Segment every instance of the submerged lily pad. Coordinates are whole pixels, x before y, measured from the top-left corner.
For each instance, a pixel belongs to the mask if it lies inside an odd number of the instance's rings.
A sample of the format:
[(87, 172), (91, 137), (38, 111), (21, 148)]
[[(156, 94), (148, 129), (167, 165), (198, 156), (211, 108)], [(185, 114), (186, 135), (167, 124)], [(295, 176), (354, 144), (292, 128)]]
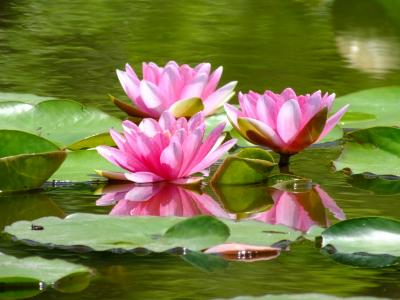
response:
[(322, 234), (322, 250), (326, 253), (332, 255), (332, 258), (342, 262), (359, 266), (370, 267), (381, 267), (398, 264), (400, 263), (400, 221), (381, 217), (365, 217), (346, 220), (338, 223), (325, 230)]
[(64, 217), (64, 213), (46, 194), (38, 192), (28, 192), (25, 193), (0, 194), (0, 231), (2, 231), (5, 226), (20, 220), (32, 220), (46, 216), (51, 216)]
[(346, 134), (345, 143), (340, 157), (333, 162), (337, 170), (345, 169), (350, 169), (352, 173), (356, 174), (366, 172), (382, 175), (393, 175), (400, 176), (400, 128), (384, 127), (374, 127), (372, 128), (359, 130)]
[(390, 87), (372, 88), (374, 89), (363, 90), (340, 97), (334, 102), (333, 109), (335, 111), (339, 110), (344, 104), (350, 104), (349, 108), (347, 112), (340, 121), (340, 126), (347, 128), (364, 128), (376, 126), (400, 126), (400, 120), (398, 110), (400, 95), (400, 86), (388, 86)]
[(64, 160), (66, 155), (65, 151), (61, 151), (56, 145), (42, 138), (32, 134), (20, 131), (12, 130), (0, 130), (0, 139), (2, 143), (0, 150), (0, 191), (16, 191), (33, 189), (41, 186), (58, 168)]
[(118, 172), (124, 172), (124, 170), (112, 164), (98, 154), (96, 150), (79, 150), (77, 151), (67, 152), (67, 157), (65, 161), (57, 171), (53, 175), (49, 180), (74, 182), (91, 181), (97, 180), (104, 181), (108, 179), (97, 175), (95, 171), (96, 169), (108, 170)]
[(400, 193), (400, 178), (393, 176), (378, 176), (365, 173), (363, 174), (356, 174), (348, 177), (348, 181), (351, 185), (357, 188), (370, 191), (378, 195), (392, 195)]
[(258, 148), (245, 148), (238, 152), (225, 158), (214, 174), (211, 180), (212, 184), (227, 184), (231, 185), (236, 184), (246, 184), (259, 183), (267, 181), (269, 175), (276, 163), (271, 155), (268, 151)]
[[(254, 245), (272, 245), (283, 240), (295, 241), (301, 234), (284, 226), (270, 225), (255, 221), (234, 222), (229, 220), (218, 220), (209, 216), (200, 216), (189, 219), (174, 217), (123, 217), (89, 214), (74, 214), (63, 220), (55, 217), (45, 217), (31, 222), (19, 221), (5, 228), (5, 232), (13, 236), (18, 240), (30, 245), (35, 244), (73, 250), (85, 247), (89, 250), (100, 251), (130, 251), (140, 248), (145, 248), (151, 251), (160, 252), (179, 247), (183, 247), (193, 250), (201, 250), (224, 242)], [(31, 224), (41, 226), (43, 230), (31, 230)]]
[[(15, 257), (4, 254), (0, 252), (0, 298), (5, 299), (12, 299), (28, 297), (41, 293), (48, 286), (52, 286), (59, 290), (67, 292), (77, 292), (82, 290), (88, 286), (91, 275), (90, 270), (86, 267), (74, 264), (58, 259), (49, 260), (38, 257), (31, 257), (19, 259)], [(79, 284), (75, 283), (79, 280)]]
[(41, 136), (58, 144), (63, 147), (68, 146), (72, 146), (75, 150), (78, 142), (85, 140), (84, 147), (94, 147), (104, 143), (104, 135), (112, 128), (119, 130), (121, 129), (121, 122), (119, 119), (109, 115), (93, 107), (85, 106), (77, 102), (70, 100), (47, 100), (34, 105), (16, 101), (6, 102), (0, 102), (0, 128), (7, 129), (15, 129), (32, 133)]

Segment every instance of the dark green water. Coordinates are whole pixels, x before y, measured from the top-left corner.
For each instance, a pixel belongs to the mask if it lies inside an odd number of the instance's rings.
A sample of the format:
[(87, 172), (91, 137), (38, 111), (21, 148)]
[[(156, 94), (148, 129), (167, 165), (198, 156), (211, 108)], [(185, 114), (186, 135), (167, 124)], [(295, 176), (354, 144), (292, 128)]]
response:
[[(21, 92), (75, 99), (98, 106), (109, 112), (117, 112), (107, 101), (107, 93), (124, 96), (114, 72), (128, 62), (137, 69), (143, 61), (154, 61), (161, 64), (173, 59), (181, 63), (195, 64), (204, 61), (224, 66), (223, 82), (239, 80), (238, 90), (279, 90), (289, 85), (302, 93), (320, 89), (335, 92), (339, 95), (360, 89), (398, 84), (400, 80), (400, 0), (308, 0), (288, 1), (271, 0), (171, 1), (157, 0), (130, 1), (82, 0), (68, 1), (15, 1), (1, 0), (0, 5), (0, 90), (4, 92)], [(292, 246), (290, 251), (273, 260), (252, 263), (234, 262), (227, 269), (212, 273), (203, 272), (191, 266), (177, 256), (165, 255), (142, 256), (109, 254), (84, 254), (55, 253), (23, 248), (11, 249), (7, 243), (2, 244), (6, 251), (15, 255), (40, 254), (46, 257), (60, 257), (92, 267), (96, 270), (96, 276), (88, 288), (81, 293), (67, 295), (52, 290), (40, 295), (35, 299), (208, 299), (250, 295), (315, 292), (342, 296), (367, 295), (394, 298), (400, 297), (400, 272), (394, 268), (374, 270), (357, 268), (339, 264), (320, 254), (311, 242), (302, 242)], [(292, 172), (310, 178), (327, 192), (345, 212), (347, 217), (380, 215), (400, 218), (400, 195), (379, 195), (352, 186), (345, 175), (333, 171), (329, 164), (339, 153), (335, 150), (311, 150), (299, 155), (293, 161)], [(0, 197), (0, 227), (15, 220), (46, 215), (61, 215), (76, 212), (108, 213), (111, 208), (96, 206), (95, 185), (81, 184), (46, 189), (42, 192)]]

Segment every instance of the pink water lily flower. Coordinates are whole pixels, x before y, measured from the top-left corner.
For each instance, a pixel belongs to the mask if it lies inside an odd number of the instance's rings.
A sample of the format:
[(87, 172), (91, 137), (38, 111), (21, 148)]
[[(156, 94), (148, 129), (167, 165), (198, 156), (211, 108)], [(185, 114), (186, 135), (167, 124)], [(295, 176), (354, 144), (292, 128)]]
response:
[(166, 182), (157, 183), (144, 185), (133, 184), (135, 183), (106, 186), (102, 192), (103, 196), (97, 200), (96, 205), (101, 206), (115, 205), (109, 214), (114, 215), (141, 216), (171, 216), (192, 217), (198, 215), (211, 215), (226, 218), (230, 218), (220, 205), (207, 194), (194, 189), (188, 189), (183, 186), (173, 184)]
[(215, 127), (209, 135), (205, 138), (205, 129), (204, 114), (200, 112), (195, 115), (188, 121), (184, 118), (175, 119), (168, 110), (162, 114), (159, 121), (149, 118), (143, 119), (139, 126), (129, 120), (123, 121), (123, 135), (111, 129), (110, 133), (118, 148), (106, 146), (97, 146), (97, 152), (112, 163), (126, 170), (124, 173), (102, 171), (98, 173), (112, 179), (128, 180), (138, 183), (143, 183), (163, 181), (171, 181), (183, 184), (193, 183), (191, 175), (200, 172), (204, 172), (235, 144), (236, 140), (232, 139), (222, 144), (224, 138), (222, 134), (225, 124), (222, 123)]
[(223, 67), (218, 67), (215, 71), (211, 72), (211, 63), (201, 63), (193, 68), (186, 64), (179, 65), (174, 61), (170, 61), (163, 68), (152, 62), (148, 63), (143, 63), (142, 70), (143, 80), (139, 78), (129, 64), (126, 64), (125, 71), (117, 70), (117, 74), (121, 84), (126, 94), (133, 102), (134, 108), (130, 108), (118, 101), (116, 104), (130, 115), (141, 117), (148, 117), (159, 118), (164, 111), (169, 110), (177, 117), (183, 116), (188, 117), (203, 109), (205, 115), (210, 115), (225, 104), (234, 94), (233, 90), (238, 82), (232, 81), (218, 89), (217, 88), (219, 82), (223, 71)]
[(312, 94), (302, 95), (298, 95), (290, 88), (286, 88), (280, 95), (267, 90), (262, 95), (251, 91), (247, 94), (239, 93), (239, 98), (240, 110), (229, 104), (225, 104), (225, 110), (231, 123), (243, 137), (254, 144), (266, 146), (281, 154), (281, 160), (280, 165), (284, 165), (288, 163), (288, 157), (299, 152), (308, 146), (320, 140), (328, 134), (334, 127), (347, 110), (348, 104), (328, 118), (328, 114), (335, 98), (335, 94), (327, 94), (322, 95), (320, 90)]

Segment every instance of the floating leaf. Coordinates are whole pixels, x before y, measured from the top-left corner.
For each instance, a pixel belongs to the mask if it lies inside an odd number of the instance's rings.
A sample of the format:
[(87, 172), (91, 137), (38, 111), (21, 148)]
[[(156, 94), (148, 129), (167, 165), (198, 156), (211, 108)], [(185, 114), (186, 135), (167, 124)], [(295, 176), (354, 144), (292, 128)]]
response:
[(0, 91), (0, 102), (7, 102), (14, 101), (27, 103), (31, 104), (35, 104), (48, 100), (54, 100), (57, 98), (55, 97), (49, 97), (39, 96), (31, 94), (17, 93), (1, 93)]
[(206, 127), (206, 135), (207, 135), (216, 127), (217, 127), (219, 123), (225, 122), (226, 125), (224, 129), (225, 132), (228, 132), (233, 129), (225, 113), (219, 113), (210, 116), (205, 119)]
[[(194, 250), (210, 247), (210, 241), (207, 241), (207, 237), (214, 243), (219, 244), (224, 242), (227, 237), (225, 227), (221, 223), (225, 223), (229, 228), (231, 235), (225, 242), (240, 243), (252, 245), (265, 245), (270, 246), (282, 240), (296, 240), (301, 234), (284, 226), (276, 226), (254, 221), (235, 222), (228, 220), (217, 221), (212, 217), (201, 217), (201, 219), (189, 219), (174, 217), (121, 217), (91, 214), (74, 214), (63, 220), (55, 217), (46, 217), (29, 222), (25, 221), (20, 221), (6, 227), (5, 231), (17, 239), (30, 245), (35, 244), (73, 250), (80, 249), (99, 251), (115, 250), (122, 251), (130, 251), (140, 248), (145, 248), (155, 252), (161, 252), (178, 247), (184, 247)], [(32, 224), (43, 227), (43, 230), (31, 230)]]
[[(88, 268), (57, 259), (49, 260), (38, 257), (31, 257), (19, 259), (12, 256), (6, 255), (0, 252), (0, 299), (7, 299), (29, 297), (38, 294), (43, 291), (46, 287), (51, 285), (61, 291), (72, 292), (77, 292), (82, 290), (88, 286), (90, 280), (91, 274)], [(73, 283), (77, 280), (79, 281), (79, 285)]]
[(0, 139), (2, 143), (0, 150), (0, 191), (16, 191), (33, 189), (41, 186), (58, 168), (64, 160), (66, 155), (65, 151), (61, 151), (56, 145), (42, 138), (29, 133), (13, 130), (0, 130)]
[(356, 174), (348, 177), (348, 181), (351, 185), (357, 188), (370, 191), (378, 195), (392, 195), (400, 193), (400, 178), (393, 176), (378, 176), (365, 173), (363, 174)]
[(322, 232), (322, 242), (321, 246), (325, 253), (332, 255), (332, 258), (345, 262), (359, 266), (372, 267), (382, 267), (400, 263), (400, 221), (381, 217), (365, 217), (346, 220), (334, 225)]
[(400, 126), (400, 120), (398, 110), (400, 95), (400, 86), (389, 86), (391, 87), (372, 88), (374, 89), (363, 90), (340, 97), (334, 102), (333, 109), (335, 111), (339, 110), (344, 104), (351, 104), (347, 112), (341, 120), (339, 124), (343, 127), (350, 128), (364, 128), (376, 126)]
[(114, 128), (118, 130), (121, 128), (121, 121), (93, 107), (88, 107), (71, 100), (46, 100), (35, 105), (19, 102), (0, 102), (0, 128), (7, 129), (15, 129), (32, 133), (40, 136), (59, 144), (63, 147), (71, 145), (75, 148), (77, 143), (86, 139), (84, 147), (93, 147), (104, 143), (104, 134), (108, 132), (110, 128)]
[(58, 170), (58, 171), (54, 173), (50, 180), (61, 181), (80, 182), (84, 181), (103, 180), (107, 180), (107, 178), (100, 176), (96, 174), (95, 170), (100, 169), (104, 169), (112, 171), (120, 172), (124, 172), (122, 169), (117, 167), (109, 162), (98, 154), (96, 150), (80, 150), (78, 151), (67, 152), (67, 157), (65, 161)]
[(212, 184), (243, 184), (260, 183), (266, 181), (272, 169), (276, 165), (269, 151), (257, 148), (245, 148), (234, 154), (227, 157), (218, 168), (211, 180)]
[(342, 152), (339, 158), (334, 163), (336, 169), (350, 169), (352, 173), (358, 173), (369, 172), (382, 175), (393, 175), (400, 176), (400, 128), (384, 127), (374, 127), (372, 128), (359, 130), (346, 134), (346, 141)]

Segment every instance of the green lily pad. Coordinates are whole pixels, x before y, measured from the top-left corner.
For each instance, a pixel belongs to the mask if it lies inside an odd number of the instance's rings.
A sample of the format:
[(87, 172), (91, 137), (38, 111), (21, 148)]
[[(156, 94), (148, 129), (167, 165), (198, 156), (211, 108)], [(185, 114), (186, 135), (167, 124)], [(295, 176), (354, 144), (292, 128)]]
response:
[(51, 216), (64, 217), (64, 213), (46, 194), (38, 192), (31, 192), (25, 193), (0, 194), (0, 230), (3, 230), (4, 227), (20, 220), (32, 220), (46, 216)]
[(95, 170), (106, 170), (118, 172), (124, 172), (124, 170), (112, 164), (98, 154), (96, 150), (80, 150), (76, 151), (67, 152), (67, 157), (65, 161), (57, 171), (51, 176), (50, 180), (61, 181), (75, 182), (92, 181), (106, 181), (107, 178), (100, 176), (96, 174)]
[(4, 93), (0, 92), (0, 102), (7, 102), (14, 101), (27, 103), (31, 104), (35, 104), (48, 100), (54, 100), (58, 98), (54, 97), (51, 97), (39, 96), (31, 94), (19, 93)]
[(42, 138), (29, 133), (13, 130), (0, 130), (0, 139), (2, 142), (2, 146), (0, 149), (0, 191), (16, 191), (33, 189), (41, 186), (58, 168), (64, 160), (66, 155), (65, 151), (61, 151), (56, 145)]
[(266, 182), (271, 171), (276, 164), (269, 151), (257, 148), (245, 148), (236, 153), (225, 158), (214, 174), (211, 180), (212, 184), (231, 184), (229, 185), (238, 184), (248, 184)]
[(379, 176), (363, 173), (365, 174), (357, 174), (350, 176), (347, 181), (353, 186), (360, 189), (370, 191), (377, 195), (392, 195), (400, 193), (400, 178), (391, 176)]
[[(50, 260), (37, 257), (31, 257), (19, 259), (15, 257), (4, 254), (0, 252), (0, 299), (15, 299), (29, 297), (40, 293), (50, 285), (62, 291), (71, 292), (77, 292), (82, 290), (89, 285), (91, 274), (90, 270), (86, 267), (74, 264), (58, 259)], [(71, 285), (74, 280), (79, 279), (80, 285)]]
[(343, 135), (343, 130), (341, 127), (337, 126), (335, 126), (326, 136), (317, 143), (315, 144), (323, 144), (321, 143), (333, 142), (342, 139)]
[(400, 263), (400, 221), (381, 217), (365, 217), (346, 220), (338, 223), (325, 230), (322, 234), (322, 250), (326, 253), (334, 255), (332, 258), (358, 266), (373, 267), (383, 267)]
[(400, 98), (400, 86), (388, 86), (390, 87), (375, 88), (356, 92), (340, 97), (334, 102), (333, 108), (334, 112), (338, 110), (346, 104), (350, 104), (350, 107), (339, 123), (342, 127), (349, 128), (364, 128), (376, 126), (400, 126), (400, 120), (398, 110), (398, 105)]
[(345, 142), (342, 153), (338, 159), (333, 162), (337, 170), (346, 169), (350, 169), (353, 174), (368, 172), (381, 175), (393, 175), (400, 176), (400, 128), (384, 127), (374, 127), (372, 128), (359, 130), (346, 134)]
[(0, 128), (7, 129), (15, 129), (32, 133), (45, 138), (58, 144), (63, 147), (71, 146), (76, 149), (76, 144), (82, 140), (86, 140), (84, 147), (94, 147), (104, 143), (104, 135), (112, 128), (119, 130), (121, 129), (121, 121), (117, 118), (111, 116), (93, 107), (88, 107), (71, 100), (46, 100), (35, 105), (19, 102), (0, 102)]
[[(271, 245), (283, 240), (295, 241), (301, 234), (284, 226), (271, 225), (255, 221), (234, 222), (229, 220), (218, 220), (209, 216), (201, 216), (190, 219), (175, 217), (126, 217), (78, 213), (70, 216), (63, 220), (55, 217), (46, 217), (29, 222), (25, 221), (19, 221), (5, 228), (5, 232), (13, 236), (17, 240), (30, 245), (35, 244), (73, 250), (85, 247), (89, 250), (100, 251), (133, 251), (139, 248), (145, 248), (151, 251), (160, 252), (179, 247), (183, 247), (193, 250), (199, 250), (225, 242), (232, 242), (253, 245)], [(31, 230), (32, 224), (42, 227), (42, 230)], [(229, 239), (227, 234), (230, 230)]]

